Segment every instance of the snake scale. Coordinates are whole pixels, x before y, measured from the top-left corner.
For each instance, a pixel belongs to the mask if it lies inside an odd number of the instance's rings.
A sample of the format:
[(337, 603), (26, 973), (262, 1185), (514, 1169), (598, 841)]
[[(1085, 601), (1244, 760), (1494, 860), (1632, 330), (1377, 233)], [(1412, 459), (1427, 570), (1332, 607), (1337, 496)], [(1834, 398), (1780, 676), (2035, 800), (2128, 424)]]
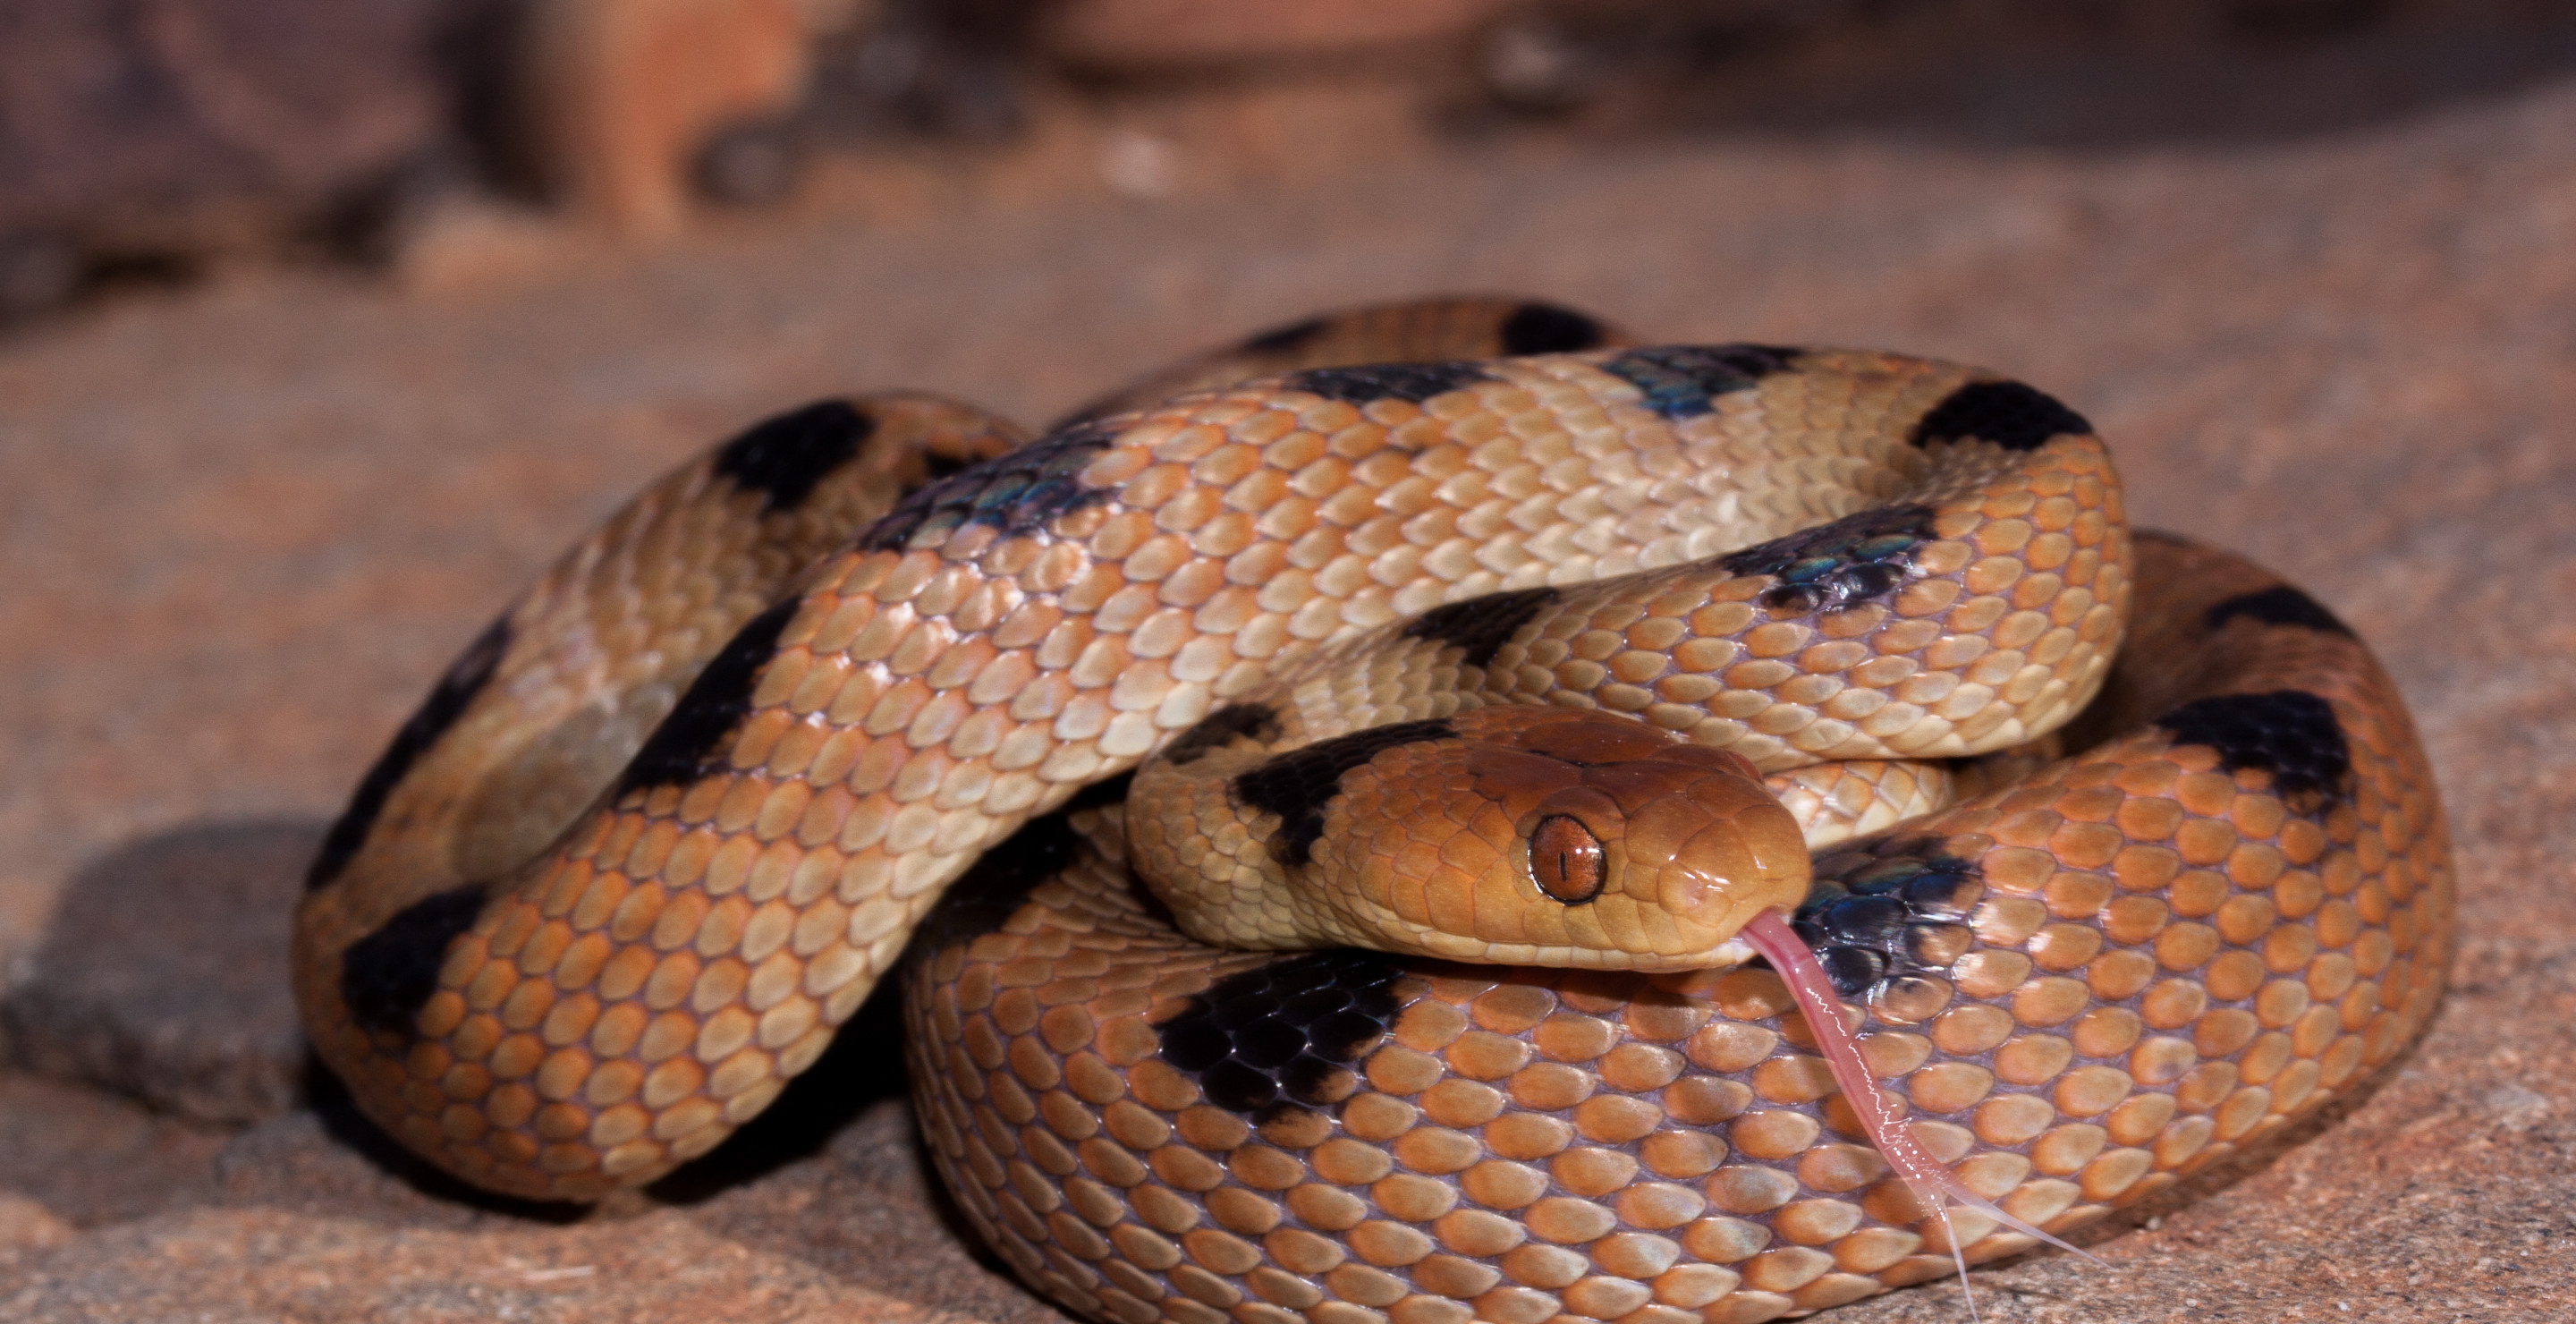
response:
[(535, 1199), (592, 1199), (703, 1154), (775, 1098), (903, 955), (911, 1077), (930, 1152), (960, 1208), (1025, 1281), (1071, 1311), (1124, 1324), (1535, 1324), (1549, 1318), (1719, 1324), (1814, 1311), (2014, 1252), (2159, 1191), (2345, 1093), (2421, 1031), (2440, 995), (2454, 938), (2450, 853), (2430, 772), (2394, 687), (2350, 630), (2313, 599), (2234, 556), (2127, 527), (2111, 459), (2082, 417), (2029, 385), (1921, 358), (1758, 345), (1640, 347), (1587, 316), (1541, 303), (1462, 298), (1364, 309), (1285, 327), (1166, 371), (1034, 438), (965, 405), (900, 393), (827, 401), (764, 422), (656, 483), (571, 551), (464, 652), (362, 783), (314, 864), (295, 928), (296, 989), (314, 1045), (369, 1115), (413, 1151), (478, 1186)]

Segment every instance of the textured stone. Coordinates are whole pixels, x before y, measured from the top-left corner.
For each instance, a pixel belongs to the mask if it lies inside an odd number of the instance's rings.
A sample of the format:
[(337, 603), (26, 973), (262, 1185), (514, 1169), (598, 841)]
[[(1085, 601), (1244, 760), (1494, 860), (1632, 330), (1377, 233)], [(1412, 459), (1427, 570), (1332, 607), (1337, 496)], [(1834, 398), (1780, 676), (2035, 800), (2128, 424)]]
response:
[[(574, 1227), (527, 1229), (504, 1245), (477, 1233), (388, 1229), (371, 1222), (255, 1210), (193, 1212), (123, 1225), (31, 1257), (14, 1266), (15, 1300), (0, 1303), (0, 1319), (92, 1318), (103, 1319), (185, 1318), (222, 1324), (290, 1318), (436, 1320), (476, 1319), (673, 1321), (747, 1317), (799, 1321), (930, 1321), (940, 1315), (845, 1282), (814, 1266), (711, 1235), (676, 1210)], [(685, 1265), (677, 1277), (655, 1270)]]
[(207, 1202), (214, 1197), (213, 1160), (226, 1144), (224, 1136), (152, 1113), (140, 1105), (85, 1087), (10, 1072), (0, 1073), (0, 1193), (38, 1202), (53, 1215), (79, 1228), (108, 1224)]
[(333, 1088), (319, 1091), (318, 1110), (291, 1111), (222, 1141), (77, 1087), (0, 1075), (0, 1268), (13, 1293), (0, 1299), (0, 1320), (149, 1317), (187, 1304), (190, 1319), (412, 1319), (677, 1320), (744, 1316), (791, 1320), (984, 1320), (999, 1324), (1040, 1324), (1058, 1318), (959, 1242), (918, 1161), (909, 1108), (886, 1093), (902, 1083), (880, 1065), (896, 1055), (887, 1018), (872, 1012), (759, 1122), (677, 1178), (590, 1210), (492, 1199), (426, 1169), (360, 1120)]
[(20, 1195), (0, 1194), (0, 1256), (32, 1249), (44, 1249), (59, 1245), (76, 1235), (73, 1226), (36, 1200)]
[(253, 822), (184, 829), (152, 836), (101, 858), (70, 881), (46, 939), (0, 1007), (0, 1026), (19, 1066), (49, 1075), (91, 1081), (166, 1111), (207, 1123), (248, 1123), (284, 1112), (297, 1098), (306, 1054), (287, 980), (288, 915), (321, 834), (318, 822)]

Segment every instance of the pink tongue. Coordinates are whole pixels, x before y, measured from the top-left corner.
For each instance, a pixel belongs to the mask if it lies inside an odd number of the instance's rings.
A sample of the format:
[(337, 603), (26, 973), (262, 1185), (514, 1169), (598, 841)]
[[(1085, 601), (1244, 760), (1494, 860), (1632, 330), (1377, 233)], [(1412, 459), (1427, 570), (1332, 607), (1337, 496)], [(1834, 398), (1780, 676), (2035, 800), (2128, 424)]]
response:
[(1743, 928), (1742, 934), (1779, 974), (1799, 1006), (1838, 1087), (1855, 1112), (1871, 1144), (1929, 1213), (1948, 1227), (1947, 1201), (1956, 1201), (2018, 1231), (2092, 1259), (2090, 1255), (2008, 1213), (1968, 1187), (1920, 1143), (1906, 1119), (1903, 1105), (1881, 1090), (1860, 1052), (1859, 1041), (1842, 1017), (1838, 994), (1818, 959), (1795, 934), (1782, 911), (1766, 911)]

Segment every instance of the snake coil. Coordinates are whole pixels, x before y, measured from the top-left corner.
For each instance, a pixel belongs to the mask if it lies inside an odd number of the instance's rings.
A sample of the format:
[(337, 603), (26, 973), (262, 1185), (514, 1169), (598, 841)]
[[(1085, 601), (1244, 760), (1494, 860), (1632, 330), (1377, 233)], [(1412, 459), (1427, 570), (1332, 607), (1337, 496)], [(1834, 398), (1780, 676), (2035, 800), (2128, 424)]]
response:
[[(391, 1135), (466, 1181), (531, 1198), (590, 1199), (705, 1153), (809, 1065), (904, 950), (914, 1096), (937, 1165), (964, 1212), (1025, 1280), (1071, 1310), (1123, 1324), (1537, 1324), (1551, 1318), (1722, 1324), (1827, 1307), (2016, 1251), (2154, 1193), (2347, 1091), (2424, 1027), (2452, 950), (2453, 872), (2431, 774), (2395, 689), (2351, 631), (2311, 598), (2229, 554), (2127, 529), (2109, 455), (2077, 414), (2031, 387), (1926, 359), (1769, 346), (1635, 347), (1591, 318), (1539, 303), (1454, 299), (1317, 318), (1176, 367), (1034, 439), (965, 405), (894, 393), (821, 403), (765, 422), (661, 480), (572, 550), (467, 650), (365, 778), (315, 863), (295, 931), (296, 991), (317, 1050)], [(1919, 1180), (1928, 1164), (1973, 1207), (1930, 1217)], [(1747, 935), (1794, 906), (1787, 948)]]

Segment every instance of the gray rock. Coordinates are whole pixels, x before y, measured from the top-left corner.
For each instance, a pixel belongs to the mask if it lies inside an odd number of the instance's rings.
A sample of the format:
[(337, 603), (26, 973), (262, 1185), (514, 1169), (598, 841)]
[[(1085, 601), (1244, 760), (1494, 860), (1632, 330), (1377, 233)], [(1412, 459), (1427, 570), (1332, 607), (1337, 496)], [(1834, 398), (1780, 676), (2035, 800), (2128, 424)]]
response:
[(289, 987), (288, 918), (323, 827), (316, 821), (273, 821), (187, 827), (128, 844), (90, 863), (69, 885), (45, 940), (0, 1006), (0, 1037), (19, 1066), (37, 1073), (97, 1084), (185, 1118), (222, 1125), (254, 1122), (285, 1112), (300, 1098), (306, 1051)]

